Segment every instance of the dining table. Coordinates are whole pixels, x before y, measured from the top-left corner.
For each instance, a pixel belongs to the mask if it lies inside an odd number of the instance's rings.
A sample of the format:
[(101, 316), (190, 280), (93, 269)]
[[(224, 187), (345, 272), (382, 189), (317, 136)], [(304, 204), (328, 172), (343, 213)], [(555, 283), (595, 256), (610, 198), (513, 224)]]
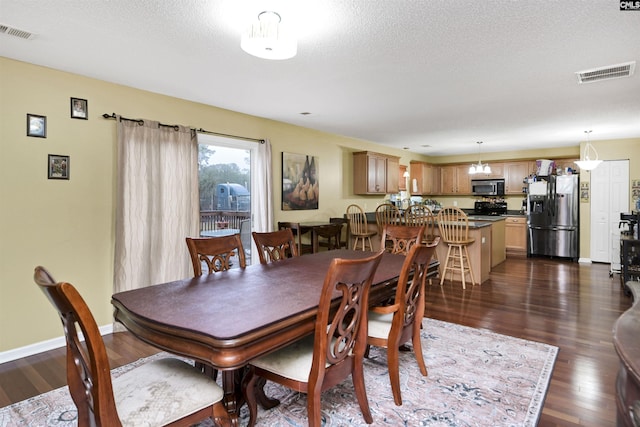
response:
[(200, 232), (200, 236), (203, 237), (218, 237), (231, 235), (240, 233), (240, 229), (228, 228), (221, 228), (223, 229), (208, 230), (204, 230)]
[[(201, 276), (159, 284), (143, 284), (141, 288), (117, 293), (112, 296), (114, 318), (139, 339), (165, 351), (209, 365), (221, 372), (225, 405), (235, 426), (238, 422), (238, 414), (243, 400), (240, 379), (244, 368), (255, 358), (283, 347), (313, 332), (323, 283), (331, 262), (335, 258), (358, 259), (371, 256), (372, 252), (340, 249), (291, 258), (268, 264), (257, 264)], [(394, 295), (398, 277), (406, 257), (385, 252), (374, 276), (370, 294), (370, 304), (379, 303)]]

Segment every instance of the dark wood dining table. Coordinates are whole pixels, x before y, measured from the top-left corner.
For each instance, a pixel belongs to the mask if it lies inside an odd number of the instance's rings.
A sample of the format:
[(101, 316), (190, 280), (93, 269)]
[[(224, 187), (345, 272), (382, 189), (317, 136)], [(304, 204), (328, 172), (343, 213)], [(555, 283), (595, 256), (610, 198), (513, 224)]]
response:
[[(236, 425), (242, 397), (238, 380), (242, 369), (255, 357), (271, 352), (313, 332), (323, 282), (331, 260), (335, 258), (357, 259), (370, 256), (373, 252), (344, 250), (332, 250), (288, 259), (265, 265), (259, 264), (203, 276), (154, 285), (114, 294), (112, 298), (115, 319), (141, 340), (166, 351), (205, 363), (221, 371), (225, 405)], [(393, 294), (405, 256), (385, 253), (375, 275), (370, 295), (371, 304), (379, 303)]]

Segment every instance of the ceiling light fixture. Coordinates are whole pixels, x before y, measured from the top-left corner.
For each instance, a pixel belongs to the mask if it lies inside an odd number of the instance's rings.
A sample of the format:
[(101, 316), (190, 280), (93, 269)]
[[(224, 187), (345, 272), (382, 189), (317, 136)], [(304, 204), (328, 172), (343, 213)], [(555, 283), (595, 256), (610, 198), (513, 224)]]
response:
[[(579, 161), (575, 162), (581, 170), (589, 171), (595, 169), (603, 160), (598, 160), (598, 156), (597, 152), (594, 147), (590, 144), (589, 140), (589, 136), (592, 130), (585, 130), (586, 137), (587, 141), (584, 148), (583, 158)], [(589, 153), (591, 150), (595, 155), (595, 159), (591, 160)]]
[(254, 56), (265, 59), (276, 60), (280, 60), (289, 59), (295, 56), (297, 52), (297, 41), (294, 37), (290, 35), (285, 26), (282, 25), (280, 15), (272, 11), (263, 11), (258, 16), (258, 21), (249, 26), (242, 36), (241, 41), (241, 48), (246, 52)]
[(479, 160), (477, 164), (472, 164), (469, 169), (469, 174), (478, 174), (480, 173), (489, 174), (491, 173), (491, 169), (489, 165), (485, 164), (483, 165), (480, 159), (480, 148), (483, 141), (477, 141), (479, 154)]

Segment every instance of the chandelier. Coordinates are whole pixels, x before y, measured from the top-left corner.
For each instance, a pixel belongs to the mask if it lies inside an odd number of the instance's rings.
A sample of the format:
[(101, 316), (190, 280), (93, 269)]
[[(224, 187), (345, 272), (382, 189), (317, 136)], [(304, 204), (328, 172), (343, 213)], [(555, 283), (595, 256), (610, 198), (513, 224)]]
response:
[(265, 59), (276, 60), (280, 60), (289, 59), (295, 56), (297, 52), (297, 40), (289, 34), (285, 26), (281, 25), (281, 18), (278, 13), (271, 11), (263, 11), (258, 16), (258, 20), (248, 27), (246, 31), (242, 34), (241, 43), (241, 48), (246, 52), (254, 56)]
[(483, 165), (480, 159), (480, 148), (483, 141), (477, 141), (479, 154), (479, 160), (477, 164), (472, 164), (469, 169), (469, 174), (473, 175), (474, 174), (478, 174), (482, 173), (485, 174), (489, 174), (491, 173), (491, 169), (489, 165), (485, 163)]
[[(592, 130), (585, 130), (586, 137), (587, 141), (584, 148), (583, 156), (582, 160), (575, 162), (581, 170), (589, 171), (595, 169), (603, 160), (598, 160), (598, 156), (597, 152), (594, 147), (590, 144), (589, 140), (589, 136)], [(595, 156), (595, 160), (591, 160), (589, 152), (592, 151)]]

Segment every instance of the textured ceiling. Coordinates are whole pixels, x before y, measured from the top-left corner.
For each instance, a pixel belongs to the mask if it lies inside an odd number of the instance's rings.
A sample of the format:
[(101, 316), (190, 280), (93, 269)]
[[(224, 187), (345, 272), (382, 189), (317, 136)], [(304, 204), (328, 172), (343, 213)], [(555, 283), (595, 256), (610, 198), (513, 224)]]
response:
[[(34, 33), (30, 40), (0, 34), (0, 55), (11, 58), (210, 105), (435, 156), (478, 152), (476, 141), (483, 140), (482, 152), (578, 145), (584, 137), (583, 130), (592, 129), (592, 140), (640, 137), (640, 68), (632, 77), (578, 85), (575, 71), (640, 60), (640, 12), (620, 11), (618, 0), (553, 1), (547, 0), (528, 1), (352, 0), (293, 1), (245, 0), (62, 0), (56, 1), (0, 0), (0, 23)], [(298, 33), (298, 56), (286, 61), (268, 61), (247, 55), (239, 47), (240, 33), (262, 10), (276, 10)]]

